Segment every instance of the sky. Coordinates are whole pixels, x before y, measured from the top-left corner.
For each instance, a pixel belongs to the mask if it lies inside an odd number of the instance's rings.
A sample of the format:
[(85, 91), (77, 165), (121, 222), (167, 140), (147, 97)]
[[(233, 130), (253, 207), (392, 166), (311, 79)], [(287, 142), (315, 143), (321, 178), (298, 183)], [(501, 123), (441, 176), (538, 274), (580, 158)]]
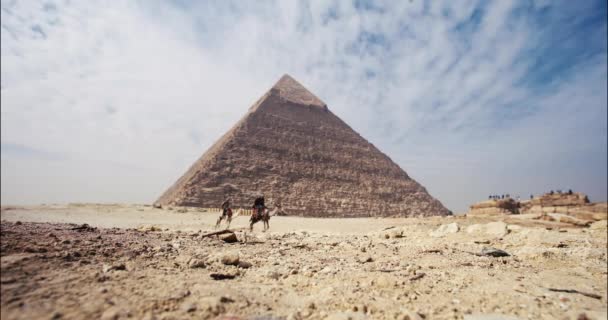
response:
[(248, 108), (286, 72), (327, 103), (329, 109), (382, 151), (456, 214), (493, 193), (525, 197), (551, 190), (572, 190), (587, 193), (592, 201), (607, 201), (607, 10), (605, 1), (294, 1), (1, 1), (1, 204), (109, 202), (151, 203), (171, 185), (205, 150), (247, 112)]

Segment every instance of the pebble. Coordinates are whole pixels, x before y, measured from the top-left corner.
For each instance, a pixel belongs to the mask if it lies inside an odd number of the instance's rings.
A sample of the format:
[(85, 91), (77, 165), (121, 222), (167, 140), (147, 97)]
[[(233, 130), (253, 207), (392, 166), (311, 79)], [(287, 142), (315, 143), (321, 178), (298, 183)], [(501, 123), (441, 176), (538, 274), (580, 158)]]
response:
[(204, 260), (200, 259), (191, 259), (188, 265), (189, 265), (189, 268), (204, 268), (206, 265)]
[(491, 247), (485, 247), (481, 250), (480, 254), (484, 256), (499, 257), (503, 257), (510, 256), (510, 254), (503, 250), (498, 249)]
[(182, 311), (187, 312), (187, 313), (196, 311), (197, 307), (197, 306), (195, 303), (191, 302), (186, 302), (181, 306)]
[(238, 242), (238, 239), (235, 233), (228, 233), (226, 234), (220, 235), (220, 239), (225, 242), (228, 243), (233, 243)]
[(221, 262), (225, 265), (232, 265), (237, 266), (239, 263), (239, 258), (238, 254), (228, 254), (223, 256), (222, 255)]

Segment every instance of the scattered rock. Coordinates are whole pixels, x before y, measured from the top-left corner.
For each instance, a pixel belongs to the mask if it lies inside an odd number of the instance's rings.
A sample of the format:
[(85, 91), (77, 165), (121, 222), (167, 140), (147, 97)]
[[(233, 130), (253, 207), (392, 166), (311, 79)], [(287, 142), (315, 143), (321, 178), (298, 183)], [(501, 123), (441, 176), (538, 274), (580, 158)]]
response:
[(238, 242), (238, 239), (235, 233), (227, 233), (219, 236), (219, 238), (223, 241), (227, 243), (233, 243)]
[(122, 309), (116, 306), (112, 306), (103, 312), (100, 319), (103, 320), (117, 320), (119, 319), (127, 316), (127, 312), (126, 312)]
[(519, 318), (512, 316), (500, 314), (465, 314), (464, 316), (464, 320), (519, 320)]
[(485, 226), (485, 233), (491, 236), (493, 236), (499, 238), (503, 237), (508, 233), (507, 224), (501, 221), (497, 221), (495, 222), (487, 223)]
[(118, 270), (122, 271), (126, 270), (126, 268), (125, 264), (121, 263), (117, 263), (119, 264), (107, 265), (103, 264), (103, 272), (106, 273), (110, 271)]
[(431, 236), (436, 237), (442, 237), (447, 235), (448, 234), (455, 233), (459, 231), (459, 227), (457, 223), (453, 222), (455, 223), (446, 224), (442, 225), (438, 228), (430, 233)]
[(482, 256), (501, 257), (511, 256), (510, 255), (510, 254), (503, 250), (491, 247), (485, 247), (481, 250), (480, 255)]
[(182, 304), (181, 309), (182, 311), (187, 312), (187, 313), (196, 311), (197, 307), (196, 303), (190, 302), (184, 302), (184, 304)]
[(206, 265), (205, 261), (201, 259), (198, 259), (194, 258), (193, 260), (192, 258), (188, 264), (188, 266), (191, 268), (204, 268)]
[(273, 280), (277, 280), (280, 279), (281, 275), (281, 274), (276, 271), (271, 271), (271, 270), (266, 273), (266, 275), (267, 277), (273, 279)]
[(148, 232), (161, 231), (161, 228), (160, 228), (156, 226), (150, 225), (146, 225), (138, 228), (137, 230), (144, 232)]
[(410, 281), (413, 281), (418, 280), (424, 277), (426, 274), (421, 272), (410, 278)]
[(225, 265), (230, 265), (237, 266), (239, 263), (239, 255), (237, 254), (227, 254), (221, 257), (221, 263)]
[(209, 313), (215, 316), (225, 312), (225, 308), (224, 303), (221, 297), (207, 297), (200, 299), (198, 302), (199, 309), (204, 312)]
[(237, 276), (235, 274), (217, 273), (211, 273), (210, 276), (213, 280), (220, 280), (233, 279)]
[(96, 231), (96, 228), (92, 227), (91, 227), (86, 223), (79, 226), (71, 228), (71, 230), (76, 230), (81, 232), (86, 231), (91, 232)]
[(361, 320), (368, 319), (368, 318), (364, 313), (360, 312), (353, 312), (347, 311), (349, 312), (340, 312), (331, 314), (326, 317), (325, 320)]
[(243, 261), (239, 260), (238, 265), (238, 267), (246, 269), (250, 268), (252, 265), (252, 264), (246, 261)]
[(401, 320), (421, 320), (425, 319), (421, 317), (418, 313), (411, 311), (406, 310), (401, 312), (402, 316), (398, 318)]
[(373, 257), (371, 256), (364, 256), (359, 260), (361, 264), (362, 263), (369, 263), (374, 261)]

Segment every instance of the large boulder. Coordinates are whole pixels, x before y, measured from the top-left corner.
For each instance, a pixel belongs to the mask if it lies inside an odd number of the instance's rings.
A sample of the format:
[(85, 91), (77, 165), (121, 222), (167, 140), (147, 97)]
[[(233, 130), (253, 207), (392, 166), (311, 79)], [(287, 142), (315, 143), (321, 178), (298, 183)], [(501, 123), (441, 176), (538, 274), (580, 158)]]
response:
[(449, 234), (458, 232), (460, 228), (459, 227), (457, 223), (451, 223), (449, 224), (444, 224), (440, 226), (435, 230), (430, 233), (431, 236), (436, 237), (443, 237)]

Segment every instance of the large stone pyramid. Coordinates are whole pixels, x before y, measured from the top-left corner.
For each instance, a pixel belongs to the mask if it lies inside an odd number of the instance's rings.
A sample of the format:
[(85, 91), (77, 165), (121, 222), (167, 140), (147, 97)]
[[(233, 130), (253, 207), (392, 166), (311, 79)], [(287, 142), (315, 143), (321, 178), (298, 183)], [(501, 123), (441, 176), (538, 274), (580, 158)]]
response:
[(266, 199), (267, 205), (280, 202), (289, 215), (336, 217), (445, 215), (449, 212), (442, 204), (427, 193), (426, 189), (408, 176), (400, 167), (331, 112), (323, 102), (288, 75), (284, 76), (251, 107), (246, 115), (195, 162), (156, 202), (161, 205), (188, 206), (217, 208), (228, 195), (233, 199), (233, 207), (250, 207), (256, 194), (263, 193)]

